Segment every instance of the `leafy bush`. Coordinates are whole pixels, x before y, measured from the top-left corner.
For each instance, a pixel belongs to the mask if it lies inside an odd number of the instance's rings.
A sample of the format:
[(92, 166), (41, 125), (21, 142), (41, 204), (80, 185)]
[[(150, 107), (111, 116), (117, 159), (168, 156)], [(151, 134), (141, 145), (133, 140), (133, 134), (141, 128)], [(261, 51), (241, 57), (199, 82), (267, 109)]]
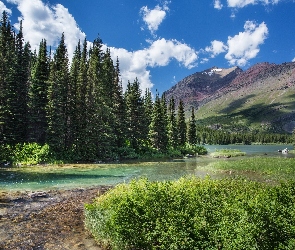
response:
[(17, 144), (14, 149), (13, 152), (13, 162), (15, 163), (28, 164), (28, 165), (48, 162), (50, 161), (50, 149), (48, 145), (47, 144), (43, 145), (43, 146), (36, 143), (26, 143), (22, 144)]
[(196, 145), (192, 145), (187, 143), (185, 146), (180, 148), (180, 150), (183, 156), (184, 155), (188, 155), (186, 154), (193, 155), (197, 155), (195, 154), (202, 155), (206, 155), (208, 153), (206, 148), (204, 146)]
[(96, 198), (93, 203), (85, 205), (85, 224), (98, 242), (113, 249), (224, 249), (294, 249), (295, 243), (295, 182), (283, 183), (278, 186), (269, 186), (265, 184), (243, 180), (214, 180), (208, 179), (202, 180), (194, 178), (183, 178), (177, 181), (153, 182), (143, 179), (126, 184), (119, 185), (105, 194)]

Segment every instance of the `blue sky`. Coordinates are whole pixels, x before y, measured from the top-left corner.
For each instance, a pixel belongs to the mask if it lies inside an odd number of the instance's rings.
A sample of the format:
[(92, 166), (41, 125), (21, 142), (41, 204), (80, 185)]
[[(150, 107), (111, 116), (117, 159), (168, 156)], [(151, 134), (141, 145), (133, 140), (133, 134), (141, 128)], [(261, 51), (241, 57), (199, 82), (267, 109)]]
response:
[(0, 5), (0, 11), (6, 10), (14, 27), (18, 28), (19, 20), (22, 18), (25, 40), (30, 41), (33, 48), (37, 48), (42, 38), (46, 38), (48, 45), (56, 46), (64, 31), (70, 58), (77, 43), (85, 38), (91, 43), (99, 34), (105, 45), (111, 49), (113, 59), (119, 56), (123, 86), (137, 77), (140, 81), (142, 90), (149, 87), (154, 94), (157, 90), (161, 93), (168, 89), (188, 75), (216, 66), (222, 68), (238, 66), (245, 70), (256, 63), (263, 62), (279, 63), (295, 61), (295, 0), (209, 0), (205, 1), (191, 0), (173, 0), (167, 1), (151, 0), (37, 0), (1, 0)]

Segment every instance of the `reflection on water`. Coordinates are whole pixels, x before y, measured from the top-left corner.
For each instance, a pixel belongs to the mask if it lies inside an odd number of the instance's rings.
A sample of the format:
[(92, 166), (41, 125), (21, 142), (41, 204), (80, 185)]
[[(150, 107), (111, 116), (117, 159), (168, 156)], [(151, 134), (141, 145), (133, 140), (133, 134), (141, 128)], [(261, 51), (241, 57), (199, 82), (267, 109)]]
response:
[[(194, 175), (202, 178), (209, 174), (212, 177), (218, 177), (218, 173), (207, 167), (210, 162), (218, 160), (208, 157), (197, 157), (199, 158), (181, 159), (164, 162), (131, 162), (123, 164), (111, 164), (73, 165), (68, 165), (61, 167), (53, 166), (39, 166), (23, 168), (0, 168), (0, 190), (37, 190), (60, 189), (67, 189), (79, 187), (87, 187), (97, 185), (113, 185), (124, 182), (128, 182), (135, 178), (146, 177), (151, 180), (171, 180), (176, 179), (186, 175)], [(265, 154), (273, 156), (274, 155), (285, 157), (276, 150), (284, 148), (287, 146), (270, 145), (272, 146), (233, 146), (206, 146), (209, 151), (214, 153), (215, 149), (226, 148), (239, 149), (249, 155)], [(289, 150), (294, 148), (290, 145), (288, 145)], [(289, 154), (288, 157), (293, 155)]]

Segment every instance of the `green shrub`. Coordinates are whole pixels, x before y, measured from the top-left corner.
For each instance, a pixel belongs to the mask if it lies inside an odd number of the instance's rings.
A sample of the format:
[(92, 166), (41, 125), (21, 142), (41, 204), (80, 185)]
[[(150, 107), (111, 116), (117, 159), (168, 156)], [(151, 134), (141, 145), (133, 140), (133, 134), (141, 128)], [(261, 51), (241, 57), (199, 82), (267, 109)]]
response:
[(188, 155), (186, 154), (193, 155), (197, 155), (195, 154), (202, 155), (206, 155), (208, 153), (206, 148), (204, 146), (198, 145), (192, 145), (187, 143), (185, 146), (180, 148), (180, 150), (183, 156), (184, 155)]
[(48, 145), (47, 144), (43, 145), (43, 146), (36, 143), (25, 143), (23, 144), (17, 144), (14, 149), (13, 152), (13, 161), (14, 163), (18, 163), (30, 165), (31, 164), (46, 163), (50, 161), (50, 149)]
[(194, 178), (183, 178), (177, 181), (153, 182), (143, 179), (126, 184), (119, 185), (105, 194), (96, 198), (93, 203), (85, 205), (85, 226), (93, 235), (97, 241), (114, 249), (225, 249), (229, 250), (236, 249), (293, 249), (295, 241), (295, 184), (291, 182), (272, 187), (265, 184), (243, 180), (214, 180), (208, 179), (202, 180)]

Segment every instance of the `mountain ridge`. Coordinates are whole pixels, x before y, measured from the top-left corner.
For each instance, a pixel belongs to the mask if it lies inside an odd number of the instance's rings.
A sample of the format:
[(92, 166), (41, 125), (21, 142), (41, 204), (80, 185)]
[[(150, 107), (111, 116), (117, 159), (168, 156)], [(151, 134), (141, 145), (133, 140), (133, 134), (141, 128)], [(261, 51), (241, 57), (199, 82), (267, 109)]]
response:
[(209, 126), (215, 124), (221, 124), (226, 128), (239, 126), (243, 130), (253, 130), (277, 132), (281, 133), (286, 132), (291, 133), (295, 127), (295, 62), (291, 62), (279, 64), (264, 62), (256, 64), (244, 71), (238, 67), (234, 67), (226, 69), (215, 67), (210, 68), (201, 72), (197, 72), (185, 78), (164, 93), (168, 101), (173, 96), (177, 104), (180, 99), (184, 102), (186, 109), (187, 117), (189, 117), (189, 111), (193, 106), (196, 111), (196, 117), (199, 124)]

